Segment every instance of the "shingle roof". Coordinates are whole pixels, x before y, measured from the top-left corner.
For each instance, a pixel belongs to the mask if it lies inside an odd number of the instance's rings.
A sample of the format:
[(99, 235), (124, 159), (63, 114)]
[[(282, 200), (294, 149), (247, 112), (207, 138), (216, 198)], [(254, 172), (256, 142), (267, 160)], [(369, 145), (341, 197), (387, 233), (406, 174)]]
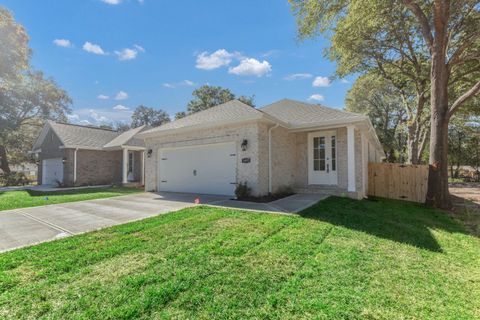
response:
[(195, 126), (208, 123), (220, 123), (226, 121), (231, 121), (249, 119), (258, 119), (262, 117), (262, 113), (253, 107), (250, 106), (237, 100), (232, 100), (230, 101), (219, 105), (187, 116), (178, 120), (173, 121), (152, 129), (141, 132), (147, 134), (169, 130)]
[(104, 145), (111, 141), (120, 134), (118, 132), (111, 130), (85, 126), (70, 124), (60, 123), (49, 121), (49, 124), (62, 142), (65, 147), (74, 147), (95, 148), (102, 149)]
[(122, 133), (106, 144), (105, 143), (104, 148), (111, 148), (120, 147), (123, 145), (144, 147), (145, 145), (143, 140), (138, 138), (133, 137), (147, 127), (144, 125), (139, 127), (138, 127), (127, 131)]
[(336, 121), (341, 122), (366, 120), (366, 116), (337, 109), (330, 108), (316, 104), (311, 104), (288, 99), (284, 99), (266, 106), (260, 109), (259, 110), (290, 125), (292, 127), (304, 127), (310, 125), (317, 125), (323, 122), (327, 123)]

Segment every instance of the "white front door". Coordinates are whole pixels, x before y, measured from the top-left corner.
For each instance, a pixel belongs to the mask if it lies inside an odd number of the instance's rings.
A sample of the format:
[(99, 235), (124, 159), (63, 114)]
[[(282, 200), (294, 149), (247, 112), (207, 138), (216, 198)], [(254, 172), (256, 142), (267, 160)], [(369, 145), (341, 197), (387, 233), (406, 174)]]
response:
[(58, 182), (63, 183), (63, 163), (62, 158), (55, 158), (51, 159), (42, 159), (42, 185), (56, 185)]
[(163, 191), (183, 192), (205, 194), (233, 195), (236, 187), (236, 145), (233, 141), (228, 143), (222, 143), (184, 147), (159, 149), (158, 190)]
[(309, 133), (308, 136), (308, 176), (309, 184), (313, 184), (334, 185), (338, 184), (337, 169), (337, 133), (335, 129), (331, 131), (325, 131)]

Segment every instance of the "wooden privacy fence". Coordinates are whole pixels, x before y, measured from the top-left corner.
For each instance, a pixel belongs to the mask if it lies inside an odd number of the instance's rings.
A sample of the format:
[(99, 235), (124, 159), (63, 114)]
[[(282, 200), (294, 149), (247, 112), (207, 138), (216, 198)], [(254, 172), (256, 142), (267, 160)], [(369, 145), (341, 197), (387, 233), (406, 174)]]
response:
[(408, 165), (388, 163), (369, 163), (368, 168), (368, 195), (373, 196), (410, 201), (424, 203), (426, 198), (428, 183), (429, 165)]

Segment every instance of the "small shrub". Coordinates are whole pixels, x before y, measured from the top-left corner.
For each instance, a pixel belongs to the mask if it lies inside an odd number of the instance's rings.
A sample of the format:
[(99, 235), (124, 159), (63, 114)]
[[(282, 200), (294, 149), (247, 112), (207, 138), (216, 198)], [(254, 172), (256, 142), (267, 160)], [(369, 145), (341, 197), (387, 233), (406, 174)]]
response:
[(251, 196), (251, 188), (247, 186), (247, 182), (240, 182), (237, 186), (235, 190), (235, 194), (238, 199), (247, 198)]
[(1, 173), (0, 176), (0, 186), (19, 186), (29, 184), (29, 180), (25, 175), (25, 174), (18, 172), (12, 172), (8, 173)]

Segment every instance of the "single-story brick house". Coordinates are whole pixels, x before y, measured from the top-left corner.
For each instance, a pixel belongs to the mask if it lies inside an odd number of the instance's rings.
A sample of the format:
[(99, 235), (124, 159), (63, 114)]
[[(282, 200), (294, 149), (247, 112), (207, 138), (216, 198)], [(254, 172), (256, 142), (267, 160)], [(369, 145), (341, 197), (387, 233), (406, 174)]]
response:
[(167, 191), (233, 195), (237, 184), (245, 182), (251, 189), (253, 195), (258, 196), (277, 192), (285, 188), (291, 188), (298, 192), (321, 192), (344, 193), (354, 198), (360, 198), (366, 195), (368, 162), (380, 162), (386, 155), (367, 116), (292, 100), (285, 99), (259, 109), (254, 108), (236, 100), (231, 101), (140, 133), (136, 137), (144, 139), (146, 151), (145, 166), (145, 187), (147, 191)]
[(38, 162), (38, 184), (70, 186), (116, 184), (136, 184), (143, 185), (144, 177), (144, 152), (145, 148), (143, 140), (136, 137), (136, 135), (147, 128), (142, 126), (122, 133), (108, 129), (47, 121), (34, 144), (32, 153), (36, 154)]

